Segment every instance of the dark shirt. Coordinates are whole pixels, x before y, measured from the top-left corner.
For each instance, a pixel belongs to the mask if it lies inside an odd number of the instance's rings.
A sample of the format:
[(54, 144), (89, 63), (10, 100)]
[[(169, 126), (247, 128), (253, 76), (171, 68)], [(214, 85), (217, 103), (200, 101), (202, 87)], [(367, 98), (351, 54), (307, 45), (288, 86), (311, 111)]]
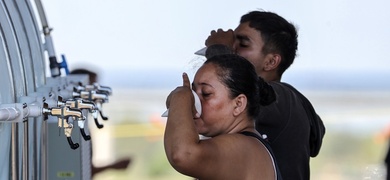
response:
[(310, 145), (309, 141), (310, 135), (310, 120), (298, 95), (284, 84), (277, 82), (272, 82), (268, 83), (273, 87), (277, 97), (275, 102), (267, 106), (262, 107), (258, 116), (256, 119), (256, 129), (261, 133), (267, 135), (268, 140), (275, 155), (277, 163), (284, 179), (299, 180), (306, 180), (310, 179), (310, 169), (309, 165), (310, 157)]

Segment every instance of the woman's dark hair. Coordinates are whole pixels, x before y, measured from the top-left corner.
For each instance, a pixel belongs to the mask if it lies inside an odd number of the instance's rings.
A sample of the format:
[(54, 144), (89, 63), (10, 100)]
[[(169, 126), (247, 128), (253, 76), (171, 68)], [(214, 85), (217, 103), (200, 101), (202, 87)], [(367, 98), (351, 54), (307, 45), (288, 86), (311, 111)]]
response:
[(217, 75), (221, 82), (227, 86), (230, 91), (231, 98), (234, 98), (241, 94), (243, 94), (247, 97), (248, 101), (247, 107), (248, 111), (250, 117), (255, 117), (259, 111), (260, 105), (267, 105), (275, 101), (276, 97), (272, 87), (261, 78), (257, 76), (254, 66), (250, 62), (244, 58), (238, 55), (232, 54), (226, 54), (224, 55), (217, 55), (210, 58), (206, 60), (205, 64), (212, 64), (216, 65), (216, 71)]
[(242, 16), (240, 22), (241, 23), (249, 22), (249, 27), (253, 28), (260, 32), (262, 38), (264, 42), (264, 45), (262, 50), (264, 54), (273, 53), (277, 53), (281, 55), (282, 59), (278, 68), (278, 72), (281, 77), (284, 72), (293, 62), (295, 58), (298, 45), (298, 35), (295, 26), (282, 17), (272, 12), (260, 11), (252, 11)]

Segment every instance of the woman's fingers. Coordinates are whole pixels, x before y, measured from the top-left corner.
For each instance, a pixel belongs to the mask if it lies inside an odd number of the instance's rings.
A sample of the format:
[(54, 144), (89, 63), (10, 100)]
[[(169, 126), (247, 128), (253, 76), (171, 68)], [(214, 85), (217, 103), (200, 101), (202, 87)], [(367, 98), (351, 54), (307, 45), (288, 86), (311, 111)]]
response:
[(191, 84), (189, 79), (187, 73), (183, 73), (182, 77), (183, 79), (183, 86), (186, 87), (190, 88), (191, 90)]

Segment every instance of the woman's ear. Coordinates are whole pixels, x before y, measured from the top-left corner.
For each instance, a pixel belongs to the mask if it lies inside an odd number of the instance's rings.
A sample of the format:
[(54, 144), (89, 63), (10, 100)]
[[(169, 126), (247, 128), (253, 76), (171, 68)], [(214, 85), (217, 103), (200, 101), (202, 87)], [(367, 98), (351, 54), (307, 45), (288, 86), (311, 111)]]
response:
[(245, 111), (247, 104), (247, 97), (245, 95), (241, 94), (239, 95), (234, 99), (234, 103), (235, 107), (233, 111), (233, 115), (236, 116), (240, 115), (241, 113)]

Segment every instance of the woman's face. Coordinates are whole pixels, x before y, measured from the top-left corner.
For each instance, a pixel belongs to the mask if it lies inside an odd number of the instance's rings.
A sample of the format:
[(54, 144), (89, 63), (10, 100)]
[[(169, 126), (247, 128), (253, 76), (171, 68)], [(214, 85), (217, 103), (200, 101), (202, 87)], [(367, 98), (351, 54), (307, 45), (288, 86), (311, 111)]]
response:
[(216, 66), (210, 62), (209, 64), (205, 64), (199, 69), (195, 75), (192, 88), (198, 95), (200, 99), (202, 106), (202, 113), (200, 118), (194, 119), (195, 123), (198, 133), (207, 136), (212, 137), (220, 134), (224, 134), (228, 132), (231, 124), (234, 120), (233, 112), (234, 108), (234, 100), (230, 98), (229, 94), (229, 90), (218, 78), (216, 71)]

